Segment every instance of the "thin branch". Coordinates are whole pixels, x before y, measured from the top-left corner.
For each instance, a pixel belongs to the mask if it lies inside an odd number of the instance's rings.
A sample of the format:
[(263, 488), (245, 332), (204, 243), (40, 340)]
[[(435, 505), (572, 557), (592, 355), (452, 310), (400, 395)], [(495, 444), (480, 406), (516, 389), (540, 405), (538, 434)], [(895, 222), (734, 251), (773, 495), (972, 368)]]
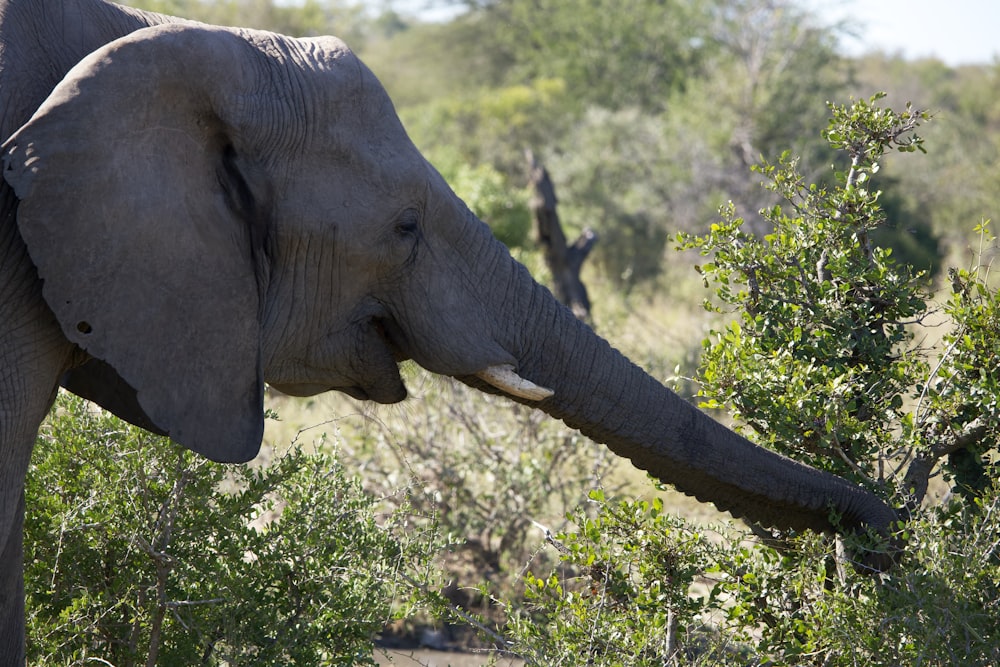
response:
[(926, 397), (933, 378), (937, 377), (946, 360), (950, 357), (956, 347), (962, 338), (960, 330), (956, 335), (954, 340), (943, 353), (940, 357), (937, 364), (929, 376), (927, 382), (924, 382), (914, 412), (917, 416), (918, 422), (924, 420), (921, 414), (922, 405)]
[(833, 450), (848, 466), (854, 473), (866, 481), (870, 485), (875, 485), (876, 481), (872, 479), (849, 457), (843, 449), (835, 432), (833, 438)]
[(175, 608), (195, 606), (218, 604), (227, 602), (226, 598), (213, 598), (215, 599), (198, 600), (169, 601), (165, 603), (165, 606), (172, 609)]
[[(450, 613), (453, 613), (464, 621), (485, 634), (493, 641), (499, 650), (503, 650), (506, 653), (511, 653), (502, 647), (509, 645), (509, 641), (495, 631), (482, 624), (479, 620), (456, 605), (448, 601), (446, 604)], [(426, 596), (437, 598), (440, 597), (430, 592), (426, 585), (416, 580), (404, 572), (398, 573), (402, 579)]]

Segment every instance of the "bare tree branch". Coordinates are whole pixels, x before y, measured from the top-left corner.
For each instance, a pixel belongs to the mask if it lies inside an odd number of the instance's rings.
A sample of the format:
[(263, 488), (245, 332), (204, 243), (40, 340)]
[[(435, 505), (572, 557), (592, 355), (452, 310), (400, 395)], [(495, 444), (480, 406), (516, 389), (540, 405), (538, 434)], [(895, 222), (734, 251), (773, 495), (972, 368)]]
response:
[(534, 191), (530, 204), (535, 222), (538, 239), (544, 250), (544, 258), (553, 278), (553, 290), (557, 298), (571, 309), (578, 318), (586, 321), (590, 319), (591, 306), (586, 289), (579, 276), (583, 263), (598, 239), (597, 233), (587, 227), (573, 245), (568, 245), (556, 210), (557, 200), (551, 180), (547, 171), (529, 150), (525, 152), (529, 163), (529, 179)]

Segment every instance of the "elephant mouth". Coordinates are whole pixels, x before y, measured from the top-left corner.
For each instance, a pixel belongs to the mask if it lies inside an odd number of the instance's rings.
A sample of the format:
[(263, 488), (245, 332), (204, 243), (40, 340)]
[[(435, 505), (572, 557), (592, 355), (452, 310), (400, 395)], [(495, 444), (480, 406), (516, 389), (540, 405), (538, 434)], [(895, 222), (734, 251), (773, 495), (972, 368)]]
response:
[(300, 397), (308, 397), (332, 391), (339, 391), (358, 400), (371, 401), (386, 404), (390, 404), (400, 402), (406, 398), (406, 390), (401, 380), (398, 386), (384, 388), (380, 387), (356, 385), (332, 385), (313, 383), (268, 383), (272, 388), (286, 395)]
[(408, 393), (399, 371), (399, 363), (409, 358), (398, 342), (401, 330), (387, 318), (375, 316), (370, 318), (359, 339), (356, 352), (361, 364), (359, 371), (351, 374), (354, 378), (354, 384), (337, 384), (324, 389), (340, 391), (358, 400), (371, 401), (383, 404), (397, 403), (405, 399)]
[[(539, 386), (530, 381), (519, 376), (514, 365), (506, 362), (485, 364), (472, 373), (447, 373), (456, 377), (472, 375), (492, 386), (512, 396), (533, 401), (540, 401), (551, 397), (554, 392), (547, 388)], [(407, 339), (403, 330), (395, 321), (389, 318), (373, 318), (373, 327), (388, 349), (397, 363), (414, 358), (408, 351)]]
[(355, 321), (352, 326), (339, 329), (271, 367), (265, 376), (270, 387), (284, 394), (299, 397), (310, 397), (330, 391), (338, 391), (359, 400), (388, 404), (400, 402), (407, 397), (407, 391), (400, 374), (399, 363), (407, 358), (386, 320), (370, 314)]
[(406, 398), (408, 394), (405, 386), (400, 378), (398, 384), (386, 387), (380, 386), (371, 386), (367, 387), (359, 385), (355, 385), (344, 387), (334, 387), (336, 390), (346, 394), (357, 400), (376, 402), (382, 404), (392, 404), (400, 402)]
[(402, 328), (392, 318), (386, 317), (373, 317), (371, 320), (371, 326), (377, 336), (392, 356), (397, 364), (410, 359), (413, 357), (405, 350), (408, 348), (406, 336)]

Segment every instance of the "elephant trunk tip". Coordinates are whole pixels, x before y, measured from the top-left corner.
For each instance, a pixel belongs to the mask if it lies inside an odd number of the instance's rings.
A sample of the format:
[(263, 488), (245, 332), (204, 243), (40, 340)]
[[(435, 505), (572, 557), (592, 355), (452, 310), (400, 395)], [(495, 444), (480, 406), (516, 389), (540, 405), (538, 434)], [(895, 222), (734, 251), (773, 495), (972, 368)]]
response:
[(902, 553), (902, 549), (897, 547), (891, 547), (887, 550), (867, 550), (857, 551), (851, 554), (850, 562), (856, 573), (864, 575), (876, 575), (885, 574), (895, 566)]
[(849, 490), (848, 498), (837, 502), (811, 502), (805, 504), (788, 499), (784, 502), (778, 502), (772, 496), (764, 499), (745, 489), (728, 488), (723, 492), (717, 482), (701, 479), (699, 471), (688, 468), (682, 475), (653, 475), (674, 484), (681, 491), (698, 499), (715, 505), (718, 509), (761, 529), (776, 528), (782, 533), (809, 530), (826, 534), (843, 535), (846, 560), (857, 573), (868, 575), (879, 575), (888, 572), (899, 562), (905, 547), (901, 528), (906, 517), (870, 491), (851, 486), (838, 478), (836, 485)]
[(854, 570), (860, 574), (874, 575), (886, 573), (898, 563), (905, 550), (904, 519), (887, 505), (883, 505), (885, 511), (877, 520), (863, 523), (853, 530), (848, 539), (849, 560)]

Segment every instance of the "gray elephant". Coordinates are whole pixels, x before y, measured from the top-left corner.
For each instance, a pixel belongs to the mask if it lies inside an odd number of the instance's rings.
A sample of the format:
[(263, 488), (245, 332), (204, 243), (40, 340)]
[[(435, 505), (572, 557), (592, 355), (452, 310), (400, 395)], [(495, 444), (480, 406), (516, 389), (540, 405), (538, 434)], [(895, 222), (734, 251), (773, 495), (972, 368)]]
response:
[[(23, 663), (22, 490), (35, 436), (60, 384), (123, 417), (217, 461), (242, 462), (256, 455), (262, 438), (264, 382), (288, 394), (305, 395), (336, 389), (361, 399), (393, 404), (407, 395), (396, 364), (410, 358), (429, 370), (542, 409), (681, 490), (754, 522), (793, 529), (887, 531), (897, 515), (884, 502), (853, 484), (761, 449), (699, 412), (617, 352), (540, 287), (463, 204), (409, 141), (381, 84), (344, 44), (334, 38), (294, 39), (264, 32), (211, 27), (92, 0), (0, 0), (0, 125), (4, 181), (0, 186), (0, 665)], [(885, 567), (886, 557), (868, 553), (869, 565)]]

